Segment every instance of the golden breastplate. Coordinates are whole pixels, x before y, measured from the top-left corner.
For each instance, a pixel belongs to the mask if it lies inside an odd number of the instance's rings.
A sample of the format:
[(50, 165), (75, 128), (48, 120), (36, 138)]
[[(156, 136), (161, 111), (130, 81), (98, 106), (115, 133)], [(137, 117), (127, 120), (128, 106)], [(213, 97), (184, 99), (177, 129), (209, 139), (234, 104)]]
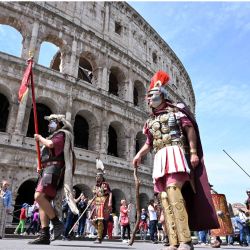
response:
[(158, 152), (161, 148), (168, 146), (177, 145), (181, 146), (183, 149), (184, 143), (184, 137), (181, 130), (179, 125), (180, 121), (175, 116), (174, 112), (170, 111), (170, 112), (166, 111), (166, 113), (164, 113), (158, 116), (153, 117), (148, 120), (148, 126), (149, 130), (153, 137), (153, 146), (154, 152)]

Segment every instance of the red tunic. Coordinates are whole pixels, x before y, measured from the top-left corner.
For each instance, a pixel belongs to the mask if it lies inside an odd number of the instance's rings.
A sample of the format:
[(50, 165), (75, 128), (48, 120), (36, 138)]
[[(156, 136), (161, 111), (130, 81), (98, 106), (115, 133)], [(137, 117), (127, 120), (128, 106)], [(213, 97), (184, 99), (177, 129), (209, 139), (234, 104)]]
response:
[[(56, 134), (51, 138), (53, 145), (52, 152), (55, 157), (60, 155), (63, 153), (64, 149), (65, 136), (63, 132), (60, 132)], [(42, 185), (42, 177), (39, 181), (38, 186), (37, 184), (36, 192), (40, 192), (45, 194), (51, 199), (53, 199), (56, 195), (56, 186), (52, 184), (49, 184), (45, 186)], [(64, 164), (63, 162), (62, 166), (62, 168)]]

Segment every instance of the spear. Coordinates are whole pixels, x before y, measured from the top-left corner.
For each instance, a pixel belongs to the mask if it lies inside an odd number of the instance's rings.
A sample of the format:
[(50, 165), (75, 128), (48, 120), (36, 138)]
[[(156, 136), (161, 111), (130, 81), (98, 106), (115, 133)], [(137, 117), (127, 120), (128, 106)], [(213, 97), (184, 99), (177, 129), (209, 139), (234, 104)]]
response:
[(77, 224), (86, 212), (95, 199), (96, 198), (96, 194), (92, 199), (91, 202), (90, 200), (87, 206), (80, 216), (79, 216), (77, 220), (70, 230), (68, 234), (69, 236)]
[(226, 152), (223, 148), (223, 151), (235, 164), (240, 167), (241, 171), (242, 170), (249, 178), (250, 176), (237, 162)]

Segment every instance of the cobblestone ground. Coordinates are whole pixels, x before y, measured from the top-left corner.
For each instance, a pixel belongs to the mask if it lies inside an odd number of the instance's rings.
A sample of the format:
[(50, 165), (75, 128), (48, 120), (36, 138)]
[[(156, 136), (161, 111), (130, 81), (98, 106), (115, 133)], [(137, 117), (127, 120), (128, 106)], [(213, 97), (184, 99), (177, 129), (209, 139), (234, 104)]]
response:
[[(47, 246), (39, 245), (35, 245), (37, 246), (27, 244), (28, 241), (31, 241), (28, 239), (16, 239), (6, 238), (1, 240), (0, 241), (0, 249), (7, 250), (24, 250), (30, 249), (35, 250), (33, 249), (50, 250), (72, 250), (76, 249), (83, 250), (91, 250), (95, 249), (98, 250), (119, 249), (124, 250), (128, 249), (149, 250), (159, 250), (164, 249), (163, 244), (153, 244), (149, 242), (145, 242), (137, 241), (131, 246), (127, 246), (127, 244), (120, 241), (105, 241), (101, 244), (94, 244), (93, 241), (76, 241), (78, 240), (70, 241), (66, 241), (58, 240), (54, 242)], [(220, 248), (227, 250), (235, 250), (239, 249), (244, 250), (250, 250), (250, 247), (241, 247), (238, 245), (234, 246), (223, 246)], [(195, 245), (195, 249), (200, 250), (205, 249), (203, 250), (213, 249), (209, 246), (205, 246)]]

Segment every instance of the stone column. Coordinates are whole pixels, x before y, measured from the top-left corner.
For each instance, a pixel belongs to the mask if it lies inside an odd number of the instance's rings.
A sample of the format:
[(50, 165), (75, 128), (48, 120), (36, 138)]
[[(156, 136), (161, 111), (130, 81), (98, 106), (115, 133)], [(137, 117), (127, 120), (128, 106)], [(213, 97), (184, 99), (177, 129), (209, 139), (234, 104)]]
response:
[(66, 72), (63, 73), (66, 73), (72, 76), (77, 78), (78, 76), (79, 57), (77, 55), (77, 41), (75, 40), (72, 41), (71, 54), (68, 56), (70, 57), (69, 60), (70, 60), (68, 68), (66, 68)]
[(34, 61), (37, 62), (38, 60), (40, 48), (40, 44), (38, 42), (39, 25), (39, 24), (38, 20), (37, 22), (36, 20), (33, 24), (32, 33), (30, 41), (29, 50), (32, 54), (33, 52)]
[[(37, 51), (37, 40), (39, 28), (39, 24), (36, 20), (33, 25), (31, 37), (30, 39), (26, 38), (25, 40), (25, 44), (23, 44), (22, 58), (27, 59), (29, 58), (29, 51), (34, 52), (33, 57), (34, 55), (34, 61), (38, 61), (38, 57), (39, 49)], [(27, 101), (28, 97), (28, 93), (23, 99), (21, 103), (19, 104), (17, 116), (15, 129), (11, 142), (13, 144), (18, 144), (22, 143), (22, 138), (20, 138), (21, 133), (24, 120), (24, 117), (26, 110)], [(27, 44), (29, 43), (28, 49), (27, 51)]]
[(110, 21), (109, 23), (110, 15), (110, 3), (108, 2), (103, 3), (105, 4), (105, 15), (104, 30), (104, 34), (108, 34), (109, 30), (109, 25)]
[(9, 133), (13, 133), (13, 132), (15, 129), (16, 119), (18, 111), (18, 106), (19, 108), (17, 101), (16, 102), (12, 102), (10, 106), (9, 115), (7, 125), (6, 132)]
[(107, 117), (107, 112), (108, 111), (104, 110), (103, 109), (102, 118), (103, 123), (101, 124), (100, 139), (100, 145), (99, 152), (102, 154), (107, 154), (108, 142), (108, 128), (109, 124), (107, 122), (105, 118)]
[(133, 83), (131, 79), (129, 79), (126, 83), (127, 90), (125, 98), (125, 101), (127, 101), (133, 104), (133, 100), (134, 90)]
[(71, 86), (70, 91), (68, 94), (67, 101), (66, 116), (65, 114), (66, 118), (66, 120), (70, 122), (71, 124), (72, 118), (72, 111), (73, 101), (72, 92), (72, 88)]
[(102, 76), (102, 81), (101, 83), (102, 89), (108, 92), (109, 88), (109, 80), (110, 70), (108, 70), (106, 66), (105, 68), (104, 66)]
[(93, 72), (93, 76), (92, 80), (95, 79), (97, 80), (93, 83), (97, 86), (98, 89), (102, 89), (103, 85), (102, 87), (103, 81), (103, 72), (104, 68), (102, 67), (97, 67)]
[(28, 59), (29, 55), (29, 51), (30, 37), (28, 34), (27, 36), (23, 37), (22, 44), (21, 58)]
[(60, 72), (63, 73), (67, 74), (71, 73), (70, 63), (71, 57), (70, 53), (67, 53), (66, 49), (64, 48), (62, 48), (61, 51), (61, 62), (59, 68)]
[(22, 131), (22, 127), (23, 125), (26, 108), (28, 96), (28, 94), (26, 94), (23, 98), (22, 102), (19, 104), (17, 116), (15, 129), (11, 139), (11, 144), (16, 145), (21, 145), (22, 143), (23, 138)]

